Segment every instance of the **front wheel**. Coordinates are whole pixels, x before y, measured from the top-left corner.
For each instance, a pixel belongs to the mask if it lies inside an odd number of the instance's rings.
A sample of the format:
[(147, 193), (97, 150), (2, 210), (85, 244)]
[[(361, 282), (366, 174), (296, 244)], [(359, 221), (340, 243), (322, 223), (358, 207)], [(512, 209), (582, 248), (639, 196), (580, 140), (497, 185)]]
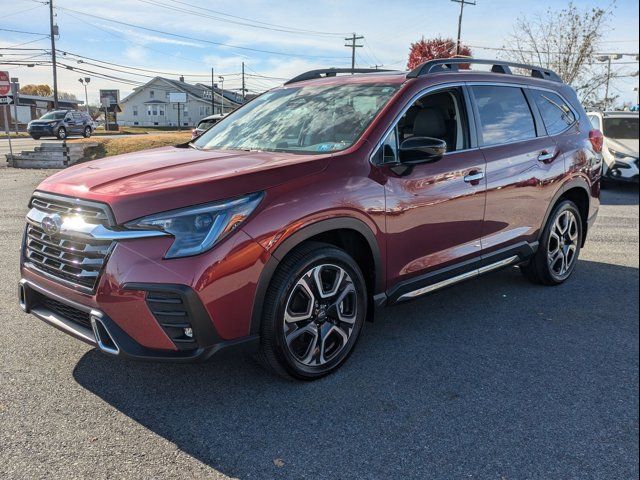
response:
[(565, 200), (555, 207), (545, 227), (537, 252), (527, 265), (522, 268), (524, 274), (533, 282), (545, 285), (559, 285), (568, 279), (573, 272), (579, 256), (583, 236), (581, 215), (576, 205), (571, 200)]
[(344, 251), (329, 245), (315, 242), (302, 245), (287, 256), (278, 268), (265, 296), (261, 332), (260, 360), (268, 367), (280, 375), (305, 380), (314, 380), (334, 371), (345, 362), (355, 345), (366, 317), (367, 301), (366, 284), (362, 273), (356, 262)]

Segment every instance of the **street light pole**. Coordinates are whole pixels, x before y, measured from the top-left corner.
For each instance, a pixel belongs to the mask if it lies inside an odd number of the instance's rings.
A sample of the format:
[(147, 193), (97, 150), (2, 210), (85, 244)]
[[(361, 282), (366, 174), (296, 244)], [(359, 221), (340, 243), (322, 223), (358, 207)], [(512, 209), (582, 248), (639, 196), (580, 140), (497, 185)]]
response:
[(89, 105), (88, 98), (87, 87), (90, 81), (90, 77), (84, 77), (84, 79), (80, 77), (79, 81), (84, 87), (85, 92), (85, 96), (86, 108), (87, 114), (89, 114)]
[(221, 114), (224, 115), (224, 77), (222, 76), (220, 76), (218, 77), (221, 83)]
[(609, 106), (609, 88), (611, 76), (611, 70), (612, 60), (618, 60), (622, 58), (622, 54), (610, 54), (606, 55), (603, 55), (596, 57), (597, 60), (603, 62), (607, 62), (607, 72), (605, 86), (605, 94), (603, 106), (603, 110), (607, 110)]

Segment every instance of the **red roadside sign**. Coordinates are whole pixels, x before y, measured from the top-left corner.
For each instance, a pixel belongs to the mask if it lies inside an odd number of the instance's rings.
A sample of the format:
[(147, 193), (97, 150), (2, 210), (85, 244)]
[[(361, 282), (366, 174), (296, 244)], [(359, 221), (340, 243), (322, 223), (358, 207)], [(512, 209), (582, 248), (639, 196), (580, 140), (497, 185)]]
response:
[(11, 89), (11, 85), (10, 80), (9, 73), (5, 71), (0, 71), (0, 96), (4, 96), (10, 93)]

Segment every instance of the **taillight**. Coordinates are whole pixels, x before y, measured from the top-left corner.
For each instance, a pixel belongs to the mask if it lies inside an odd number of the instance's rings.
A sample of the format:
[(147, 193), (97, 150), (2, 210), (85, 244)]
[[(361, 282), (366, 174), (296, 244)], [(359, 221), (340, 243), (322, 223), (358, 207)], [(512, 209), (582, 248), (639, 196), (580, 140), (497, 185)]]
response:
[(601, 154), (603, 147), (604, 137), (601, 131), (597, 129), (592, 129), (589, 133), (589, 139), (592, 145), (594, 151)]

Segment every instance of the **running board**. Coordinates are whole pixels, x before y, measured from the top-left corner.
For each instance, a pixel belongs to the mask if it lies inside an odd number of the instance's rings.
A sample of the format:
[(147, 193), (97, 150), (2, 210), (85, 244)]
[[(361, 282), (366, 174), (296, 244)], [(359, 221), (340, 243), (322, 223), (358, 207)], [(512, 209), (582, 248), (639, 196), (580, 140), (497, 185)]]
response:
[(400, 296), (397, 301), (398, 302), (409, 300), (417, 297), (469, 279), (475, 278), (483, 274), (515, 263), (521, 260), (520, 255), (515, 255), (513, 256), (489, 265), (476, 269), (470, 271), (419, 289), (411, 291)]

